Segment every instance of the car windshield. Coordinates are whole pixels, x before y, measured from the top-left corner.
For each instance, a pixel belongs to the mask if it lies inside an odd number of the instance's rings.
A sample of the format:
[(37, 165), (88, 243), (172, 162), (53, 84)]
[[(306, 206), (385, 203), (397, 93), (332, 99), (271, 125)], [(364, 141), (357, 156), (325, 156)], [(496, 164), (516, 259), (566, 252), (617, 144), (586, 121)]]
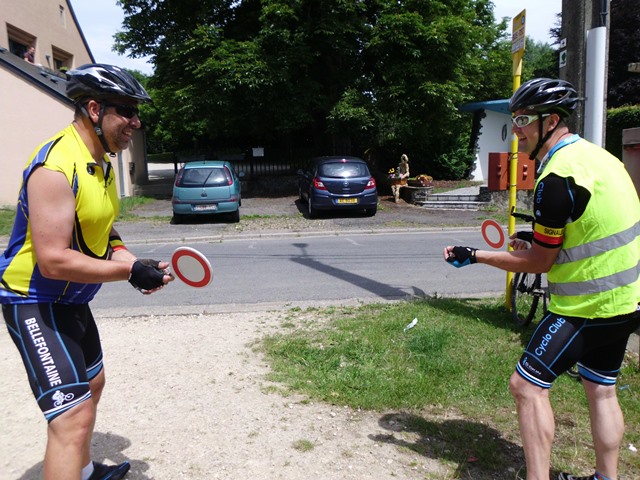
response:
[(225, 168), (219, 167), (215, 167), (211, 168), (195, 168), (185, 169), (181, 178), (178, 186), (185, 187), (203, 187), (226, 186), (230, 185), (230, 178)]
[(319, 166), (319, 176), (326, 177), (344, 178), (353, 177), (363, 177), (369, 175), (368, 170), (366, 165), (362, 163), (357, 163), (337, 162), (335, 163), (324, 163)]

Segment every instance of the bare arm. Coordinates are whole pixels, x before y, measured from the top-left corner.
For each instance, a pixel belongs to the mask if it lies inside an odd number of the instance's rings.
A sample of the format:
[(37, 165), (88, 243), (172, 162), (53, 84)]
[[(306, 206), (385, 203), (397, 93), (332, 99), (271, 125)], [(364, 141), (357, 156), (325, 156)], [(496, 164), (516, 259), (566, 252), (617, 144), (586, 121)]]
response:
[(544, 273), (548, 272), (557, 257), (560, 250), (559, 248), (545, 248), (533, 242), (531, 248), (511, 251), (493, 251), (477, 250), (476, 257), (478, 262), (502, 269), (506, 271), (515, 272)]
[(98, 283), (128, 279), (134, 258), (119, 256), (123, 261), (111, 261), (92, 258), (70, 248), (75, 218), (75, 198), (64, 174), (40, 167), (31, 174), (27, 184), (27, 191), (29, 199), (30, 218), (33, 246), (40, 270), (45, 277), (82, 283)]
[[(557, 248), (545, 248), (535, 243), (528, 249), (523, 248), (521, 243), (514, 240), (511, 245), (517, 250), (513, 251), (496, 251), (478, 250), (474, 252), (474, 259), (471, 259), (471, 263), (483, 263), (506, 271), (515, 272), (544, 273), (550, 270), (560, 250)], [(443, 253), (445, 260), (450, 259), (451, 256), (456, 257), (453, 253), (455, 246), (446, 246)], [(463, 252), (470, 249), (464, 248)], [(461, 264), (463, 265), (468, 264), (469, 262)]]

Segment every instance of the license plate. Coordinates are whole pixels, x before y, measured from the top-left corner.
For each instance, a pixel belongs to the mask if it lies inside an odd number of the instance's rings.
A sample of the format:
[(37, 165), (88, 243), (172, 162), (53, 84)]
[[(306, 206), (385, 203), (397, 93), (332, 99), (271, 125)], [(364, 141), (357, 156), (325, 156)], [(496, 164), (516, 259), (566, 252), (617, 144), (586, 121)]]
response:
[(338, 204), (356, 204), (358, 203), (358, 199), (356, 198), (341, 198), (337, 199), (337, 201)]
[(217, 210), (217, 204), (208, 204), (206, 205), (194, 205), (193, 208), (194, 211), (213, 211)]

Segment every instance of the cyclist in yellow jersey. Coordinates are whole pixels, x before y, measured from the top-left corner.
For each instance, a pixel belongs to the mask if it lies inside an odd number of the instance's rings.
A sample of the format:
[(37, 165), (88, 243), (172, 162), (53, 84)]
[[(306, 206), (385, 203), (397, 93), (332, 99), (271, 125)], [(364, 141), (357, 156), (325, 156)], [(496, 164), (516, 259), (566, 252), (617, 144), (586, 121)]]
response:
[(549, 480), (550, 459), (555, 427), (548, 391), (557, 377), (577, 363), (588, 401), (596, 460), (595, 474), (579, 477), (566, 473), (558, 473), (558, 480), (616, 480), (619, 450), (624, 430), (623, 415), (616, 396), (616, 381), (630, 334), (640, 327), (638, 304), (640, 297), (640, 205), (634, 185), (621, 162), (603, 149), (571, 133), (563, 120), (573, 112), (579, 99), (574, 86), (563, 80), (540, 78), (525, 82), (510, 99), (510, 110), (513, 114), (513, 130), (518, 138), (518, 150), (541, 162), (534, 192), (534, 234), (531, 246), (513, 238), (511, 244), (515, 251), (485, 251), (463, 246), (447, 246), (444, 250), (444, 259), (456, 267), (482, 263), (513, 272), (548, 273), (550, 298), (549, 310), (533, 334), (510, 380), (510, 389), (516, 401), (521, 435), (527, 467), (527, 480)]
[(68, 72), (67, 94), (76, 105), (73, 123), (37, 148), (25, 168), (14, 225), (7, 249), (0, 258), (0, 301), (8, 330), (23, 359), (33, 393), (48, 423), (44, 470), (45, 480), (119, 480), (129, 471), (129, 462), (110, 466), (91, 461), (90, 448), (97, 407), (105, 382), (99, 333), (88, 305), (104, 282), (127, 280), (144, 294), (154, 293), (172, 280), (167, 262), (136, 258), (124, 245), (113, 225), (118, 212), (118, 200), (109, 156), (128, 148), (133, 131), (141, 127), (137, 105), (151, 99), (138, 81), (126, 71), (111, 65), (89, 64)]

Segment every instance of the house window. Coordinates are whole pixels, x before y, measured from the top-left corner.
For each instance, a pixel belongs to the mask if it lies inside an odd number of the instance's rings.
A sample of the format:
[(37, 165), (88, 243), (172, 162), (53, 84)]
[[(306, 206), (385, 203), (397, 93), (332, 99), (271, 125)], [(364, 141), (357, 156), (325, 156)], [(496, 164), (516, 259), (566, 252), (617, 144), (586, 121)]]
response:
[(65, 51), (55, 46), (52, 46), (52, 51), (53, 63), (52, 67), (57, 70), (64, 71), (71, 69), (73, 66), (73, 54)]
[(59, 5), (59, 15), (60, 23), (63, 28), (66, 28), (66, 20), (65, 9), (63, 5)]
[(24, 54), (30, 46), (35, 46), (36, 42), (36, 37), (20, 29), (9, 24), (7, 24), (7, 28), (8, 44), (10, 52), (22, 58)]

